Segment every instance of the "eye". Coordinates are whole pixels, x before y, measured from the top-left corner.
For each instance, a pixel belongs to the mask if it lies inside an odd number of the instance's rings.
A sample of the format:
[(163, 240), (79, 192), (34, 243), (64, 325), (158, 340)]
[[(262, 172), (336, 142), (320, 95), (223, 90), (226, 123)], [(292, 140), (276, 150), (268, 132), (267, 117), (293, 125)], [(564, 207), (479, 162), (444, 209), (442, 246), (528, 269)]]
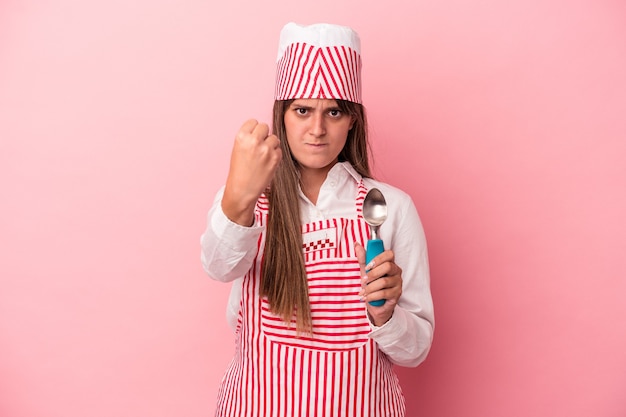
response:
[(308, 111), (308, 109), (300, 107), (301, 108), (296, 108), (295, 111), (298, 115), (306, 115)]
[(341, 110), (337, 109), (332, 109), (330, 110), (329, 111), (329, 115), (334, 118), (337, 118), (341, 116), (342, 114)]

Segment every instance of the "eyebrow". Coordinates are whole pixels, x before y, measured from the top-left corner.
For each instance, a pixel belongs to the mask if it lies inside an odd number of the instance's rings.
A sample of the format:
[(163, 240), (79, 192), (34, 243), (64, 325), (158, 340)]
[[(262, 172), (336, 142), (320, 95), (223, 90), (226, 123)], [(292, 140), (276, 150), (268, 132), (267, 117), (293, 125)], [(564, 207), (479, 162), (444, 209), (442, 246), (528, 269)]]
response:
[[(310, 110), (314, 110), (317, 108), (312, 106), (304, 104), (299, 103), (295, 101), (291, 103), (290, 107), (302, 108), (303, 109)], [(323, 108), (322, 111), (326, 111), (337, 110), (341, 111), (341, 109), (336, 105), (332, 106), (331, 106)]]

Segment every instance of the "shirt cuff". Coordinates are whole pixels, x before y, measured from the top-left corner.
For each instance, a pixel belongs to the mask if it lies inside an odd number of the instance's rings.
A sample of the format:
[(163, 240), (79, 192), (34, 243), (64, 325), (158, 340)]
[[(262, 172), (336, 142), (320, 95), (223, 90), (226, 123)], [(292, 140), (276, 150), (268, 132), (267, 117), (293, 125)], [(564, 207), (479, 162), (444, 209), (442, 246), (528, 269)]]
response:
[[(406, 322), (406, 318), (403, 316), (401, 308), (395, 308), (392, 317), (385, 323), (381, 326), (377, 326), (370, 321), (371, 332), (369, 333), (369, 337), (373, 339), (384, 351), (386, 347), (394, 346), (402, 335), (406, 333), (408, 327)], [(369, 314), (368, 319), (369, 321)]]
[(256, 246), (258, 238), (264, 229), (264, 226), (258, 226), (256, 223), (249, 227), (240, 225), (230, 220), (224, 213), (220, 205), (217, 205), (211, 219), (211, 227), (216, 236), (221, 236), (220, 243), (226, 245), (230, 249), (239, 252), (246, 251), (252, 246)]

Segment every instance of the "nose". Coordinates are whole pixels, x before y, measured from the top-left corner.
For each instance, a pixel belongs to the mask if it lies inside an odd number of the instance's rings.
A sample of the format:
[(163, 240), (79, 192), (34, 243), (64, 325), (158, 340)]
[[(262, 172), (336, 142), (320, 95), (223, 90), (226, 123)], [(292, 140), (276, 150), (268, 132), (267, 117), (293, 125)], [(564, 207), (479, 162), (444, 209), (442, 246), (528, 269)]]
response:
[(324, 114), (321, 112), (316, 112), (310, 120), (311, 120), (310, 132), (313, 136), (318, 137), (324, 136), (326, 132)]

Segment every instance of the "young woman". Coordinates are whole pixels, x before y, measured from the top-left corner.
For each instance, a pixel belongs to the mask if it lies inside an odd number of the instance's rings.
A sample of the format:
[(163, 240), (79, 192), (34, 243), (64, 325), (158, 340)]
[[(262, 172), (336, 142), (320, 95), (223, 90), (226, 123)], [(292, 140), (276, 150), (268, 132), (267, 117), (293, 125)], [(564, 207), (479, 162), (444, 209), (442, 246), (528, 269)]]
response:
[[(399, 189), (371, 178), (368, 156), (366, 115), (360, 99), (360, 40), (351, 28), (325, 24), (302, 26), (290, 23), (281, 30), (272, 134), (267, 124), (248, 119), (236, 135), (226, 184), (217, 195), (208, 216), (207, 227), (201, 239), (203, 269), (214, 279), (232, 283), (227, 317), (235, 332), (235, 355), (223, 379), (218, 398), (217, 416), (404, 416), (405, 407), (402, 392), (392, 366), (416, 366), (426, 358), (432, 342), (434, 324), (425, 236), (415, 207), (410, 197)], [(380, 236), (388, 249), (365, 265), (365, 244), (371, 233), (361, 214), (364, 198), (370, 188), (379, 188), (388, 203), (388, 217), (380, 229)], [(369, 302), (385, 299), (380, 307)]]

